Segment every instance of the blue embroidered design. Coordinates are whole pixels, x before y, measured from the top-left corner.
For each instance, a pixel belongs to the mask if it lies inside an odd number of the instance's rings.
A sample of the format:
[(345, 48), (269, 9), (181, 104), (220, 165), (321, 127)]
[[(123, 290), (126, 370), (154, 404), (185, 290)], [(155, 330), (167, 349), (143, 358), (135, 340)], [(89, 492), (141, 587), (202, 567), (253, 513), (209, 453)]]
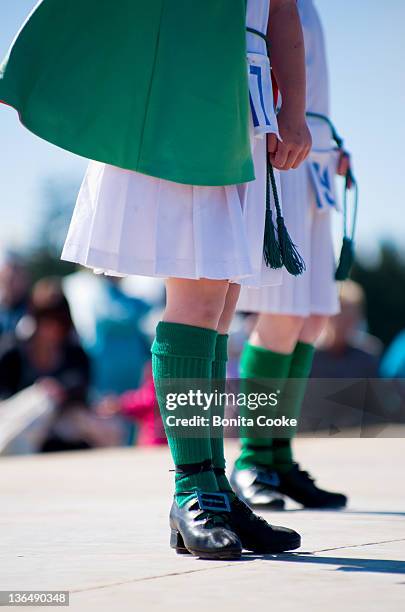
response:
[[(335, 197), (334, 199), (330, 179), (328, 166), (321, 171), (321, 165), (317, 162), (312, 162), (312, 166), (316, 174), (317, 180), (322, 188), (322, 196), (330, 206), (335, 206)], [(319, 198), (317, 193), (316, 199), (318, 208), (322, 208), (323, 205)]]

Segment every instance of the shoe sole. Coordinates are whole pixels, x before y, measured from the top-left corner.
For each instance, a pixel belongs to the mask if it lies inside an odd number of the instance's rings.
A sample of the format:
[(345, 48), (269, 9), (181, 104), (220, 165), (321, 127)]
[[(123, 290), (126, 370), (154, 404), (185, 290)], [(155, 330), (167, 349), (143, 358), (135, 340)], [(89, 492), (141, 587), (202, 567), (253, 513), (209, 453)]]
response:
[[(266, 549), (257, 548), (243, 547), (247, 550), (259, 554), (277, 554), (294, 550), (300, 548), (301, 544), (301, 539), (291, 542), (287, 547), (286, 545), (277, 547), (265, 548)], [(207, 554), (202, 552), (196, 551), (190, 551), (186, 548), (175, 547), (175, 549), (177, 554), (181, 555), (185, 555), (190, 554), (202, 558), (210, 558), (227, 559), (240, 558), (241, 555), (229, 557), (224, 555), (211, 557), (203, 556)]]
[(338, 510), (347, 507), (349, 501), (338, 503), (333, 503), (321, 505), (316, 505), (304, 504), (301, 500), (297, 499), (285, 494), (286, 498), (291, 500), (301, 505), (304, 509), (319, 510)]
[(191, 555), (195, 557), (199, 558), (203, 560), (236, 560), (241, 559), (242, 551), (238, 552), (218, 553), (213, 554), (201, 551), (190, 550)]
[(220, 551), (214, 552), (202, 551), (195, 549), (188, 549), (185, 545), (182, 537), (180, 533), (172, 529), (171, 532), (170, 543), (170, 547), (176, 550), (176, 553), (180, 555), (185, 555), (190, 554), (195, 557), (206, 560), (236, 560), (241, 558), (242, 551)]
[(343, 501), (334, 503), (332, 501), (330, 504), (326, 503), (323, 505), (320, 504), (316, 505), (306, 504), (301, 500), (290, 495), (286, 493), (280, 493), (287, 498), (301, 505), (304, 509), (319, 510), (335, 510), (344, 508), (348, 505), (348, 500)]
[(274, 546), (263, 548), (257, 547), (253, 548), (248, 548), (246, 549), (259, 554), (276, 554), (291, 551), (300, 548), (301, 544), (301, 537), (297, 537), (289, 541), (289, 542), (282, 545)]
[(329, 505), (317, 506), (305, 505), (301, 503), (303, 507), (303, 509), (314, 510), (318, 510), (322, 511), (323, 510), (341, 510), (345, 508), (346, 508), (347, 504), (341, 505)]
[(191, 555), (203, 559), (231, 560), (237, 559), (241, 559), (241, 552), (233, 553), (229, 552), (219, 553), (208, 553), (204, 551), (190, 550), (184, 547), (175, 547), (176, 553), (180, 555)]
[[(215, 552), (215, 556), (204, 556), (209, 554), (201, 551), (193, 551), (186, 548), (180, 534), (177, 534), (176, 544), (171, 542), (171, 547), (176, 550), (176, 553), (180, 555), (185, 555), (189, 554), (205, 559), (210, 559), (214, 558), (221, 559), (231, 559), (240, 558), (241, 555), (228, 557), (226, 553), (220, 554)], [(248, 551), (260, 554), (276, 554), (291, 551), (300, 548), (301, 544), (301, 537), (296, 537), (287, 544), (277, 546), (273, 546), (269, 548), (263, 548), (254, 547), (256, 548), (244, 547)]]

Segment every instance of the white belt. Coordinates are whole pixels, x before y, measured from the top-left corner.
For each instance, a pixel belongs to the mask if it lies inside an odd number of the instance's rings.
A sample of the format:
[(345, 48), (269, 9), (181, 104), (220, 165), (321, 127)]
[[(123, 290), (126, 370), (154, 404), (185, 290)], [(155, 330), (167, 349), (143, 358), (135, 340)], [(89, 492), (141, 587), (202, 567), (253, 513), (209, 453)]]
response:
[(271, 70), (269, 58), (265, 55), (257, 53), (250, 52), (247, 54), (248, 66), (249, 88), (250, 105), (255, 136), (262, 137), (267, 133), (274, 133), (280, 138), (275, 110), (273, 100), (273, 90), (271, 76)]

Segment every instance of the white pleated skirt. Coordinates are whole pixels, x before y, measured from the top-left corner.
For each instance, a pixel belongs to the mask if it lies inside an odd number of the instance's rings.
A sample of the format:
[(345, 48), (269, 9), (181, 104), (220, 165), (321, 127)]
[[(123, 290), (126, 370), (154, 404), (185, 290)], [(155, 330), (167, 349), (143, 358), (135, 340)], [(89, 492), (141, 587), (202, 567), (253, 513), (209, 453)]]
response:
[(251, 142), (257, 180), (247, 184), (216, 187), (184, 185), (93, 161), (89, 165), (79, 194), (62, 254), (62, 259), (90, 267), (96, 272), (114, 275), (139, 275), (155, 277), (173, 277), (195, 279), (225, 279), (248, 286), (279, 285), (282, 279), (281, 271), (267, 268), (263, 259), (263, 246), (266, 193), (266, 138), (255, 137), (252, 130)]

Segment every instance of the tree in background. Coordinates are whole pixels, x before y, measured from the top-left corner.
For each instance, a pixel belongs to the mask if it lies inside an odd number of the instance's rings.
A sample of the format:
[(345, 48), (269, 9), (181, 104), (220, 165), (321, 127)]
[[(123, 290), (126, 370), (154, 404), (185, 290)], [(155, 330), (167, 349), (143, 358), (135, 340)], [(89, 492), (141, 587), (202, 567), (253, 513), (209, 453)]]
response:
[(367, 301), (367, 307), (366, 311), (370, 333), (381, 339), (386, 347), (398, 333), (405, 328), (405, 261), (392, 244), (382, 243), (379, 260), (375, 265), (368, 266), (358, 261), (353, 270), (352, 279), (361, 285), (365, 293)]

